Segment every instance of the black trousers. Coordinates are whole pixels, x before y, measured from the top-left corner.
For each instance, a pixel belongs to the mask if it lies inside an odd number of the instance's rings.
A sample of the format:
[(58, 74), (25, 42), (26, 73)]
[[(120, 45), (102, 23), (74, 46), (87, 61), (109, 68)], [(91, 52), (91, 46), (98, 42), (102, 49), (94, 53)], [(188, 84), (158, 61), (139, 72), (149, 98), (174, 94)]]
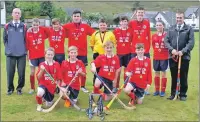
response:
[(6, 58), (6, 62), (7, 78), (7, 84), (8, 92), (10, 91), (14, 91), (14, 85), (13, 83), (14, 77), (16, 66), (17, 63), (18, 79), (18, 85), (16, 89), (16, 90), (20, 90), (24, 87), (25, 83), (25, 71), (26, 61), (26, 57), (25, 55), (23, 56), (18, 57), (14, 56), (7, 56)]
[[(93, 56), (93, 60), (95, 60), (99, 55), (99, 53), (94, 53)], [(95, 82), (96, 77), (94, 74), (93, 81), (93, 87)], [(96, 68), (97, 74), (99, 72), (100, 68)]]
[[(180, 92), (179, 96), (182, 97), (187, 97), (186, 93), (188, 88), (188, 79), (187, 81), (188, 77), (189, 64), (189, 60), (183, 59), (181, 61), (180, 77)], [(178, 62), (175, 62), (173, 59), (169, 59), (169, 63), (171, 74), (171, 95), (174, 96), (175, 94), (177, 82), (178, 65)]]

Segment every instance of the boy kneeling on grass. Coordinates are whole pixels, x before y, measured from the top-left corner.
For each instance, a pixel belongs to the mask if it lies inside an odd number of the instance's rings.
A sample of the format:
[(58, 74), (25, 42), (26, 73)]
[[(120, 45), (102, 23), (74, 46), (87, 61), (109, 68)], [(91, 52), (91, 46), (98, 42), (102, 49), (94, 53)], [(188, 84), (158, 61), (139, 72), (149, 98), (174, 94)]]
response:
[[(49, 107), (53, 104), (54, 95), (56, 87), (56, 84), (59, 83), (62, 77), (61, 78), (60, 68), (60, 64), (57, 62), (53, 60), (54, 55), (55, 53), (54, 48), (50, 47), (45, 50), (45, 61), (41, 63), (40, 63), (37, 74), (37, 78), (39, 82), (38, 90), (37, 93), (36, 97), (37, 105), (37, 111), (41, 111), (43, 110), (42, 105), (42, 100), (43, 98), (46, 102), (46, 106)], [(48, 74), (49, 73), (55, 80), (55, 82), (53, 81), (52, 80)]]
[(129, 104), (129, 105), (134, 106), (135, 102), (137, 102), (137, 104), (142, 104), (144, 96), (145, 91), (148, 91), (150, 87), (152, 81), (152, 77), (151, 64), (150, 58), (144, 56), (144, 45), (140, 43), (139, 43), (137, 44), (136, 45), (136, 50), (137, 56), (133, 58), (132, 58), (127, 67), (127, 70), (126, 75), (131, 78), (130, 79), (125, 88), (124, 87), (124, 92), (131, 98)]
[[(62, 73), (63, 81), (61, 85), (64, 88), (62, 89), (67, 88), (67, 87), (73, 78), (76, 77), (73, 81), (73, 82), (69, 87), (67, 91), (65, 90), (61, 90), (67, 92), (69, 94), (69, 98), (74, 102), (75, 102), (76, 104), (79, 93), (79, 92), (81, 85), (80, 80), (82, 75), (82, 77), (85, 77), (86, 75), (86, 71), (84, 63), (80, 60), (77, 59), (78, 52), (78, 48), (75, 46), (70, 46), (68, 49), (68, 51), (69, 59), (63, 61), (61, 65), (61, 69)], [(71, 104), (70, 103), (69, 99), (63, 97), (63, 98), (65, 101), (65, 107), (70, 107)], [(77, 77), (76, 75), (77, 73)]]
[[(103, 82), (108, 86), (111, 91), (112, 91), (113, 87), (113, 83), (116, 84), (117, 78), (119, 74), (120, 66), (119, 57), (113, 54), (113, 49), (114, 45), (112, 41), (106, 41), (103, 46), (104, 46), (105, 52), (105, 54), (101, 55), (98, 56), (91, 64), (91, 71), (94, 73), (96, 73), (96, 68), (100, 68), (99, 72), (98, 73), (99, 76), (102, 77)], [(97, 78), (95, 80), (94, 86), (93, 93), (100, 94), (102, 94), (104, 100), (109, 100), (113, 97), (112, 96), (108, 89), (104, 86), (104, 92), (103, 94), (100, 90), (103, 86), (102, 82)]]

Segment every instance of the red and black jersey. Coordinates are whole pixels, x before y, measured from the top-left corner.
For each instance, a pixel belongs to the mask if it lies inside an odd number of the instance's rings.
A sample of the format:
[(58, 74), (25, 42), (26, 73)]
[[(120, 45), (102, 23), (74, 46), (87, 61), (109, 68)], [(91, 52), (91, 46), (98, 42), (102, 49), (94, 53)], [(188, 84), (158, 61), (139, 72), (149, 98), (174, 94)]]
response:
[(135, 47), (137, 43), (143, 43), (144, 45), (145, 53), (149, 53), (151, 43), (150, 42), (151, 38), (150, 40), (151, 37), (150, 30), (151, 32), (150, 28), (150, 24), (149, 20), (145, 19), (144, 19), (140, 22), (136, 20), (134, 20), (130, 21), (129, 26), (133, 31), (132, 47), (132, 53), (137, 53), (135, 52), (136, 48)]
[(166, 32), (163, 33), (163, 34), (159, 36), (157, 33), (153, 35), (152, 36), (152, 45), (154, 52), (153, 59), (156, 60), (164, 60), (168, 59), (169, 55), (168, 48), (167, 49), (164, 43), (164, 39), (166, 35)]
[[(40, 71), (40, 66), (43, 65), (49, 74), (52, 74), (50, 75), (54, 78), (55, 82), (57, 80), (61, 80), (62, 78), (60, 70), (60, 65), (59, 63), (54, 61), (53, 65), (49, 65), (47, 64), (49, 63), (45, 62), (40, 63), (39, 68), (38, 66), (38, 71), (36, 75), (38, 75), (38, 74)], [(46, 87), (51, 94), (54, 94), (55, 92), (56, 87), (56, 83), (52, 82), (52, 81), (49, 75), (44, 71), (42, 76), (39, 80), (38, 78), (39, 84), (40, 85), (42, 85)]]
[(116, 38), (117, 42), (117, 50), (116, 48), (117, 54), (118, 54), (122, 55), (131, 53), (132, 36), (132, 32), (131, 28), (125, 29), (127, 30), (123, 30), (120, 28), (118, 28), (113, 31), (113, 32)]
[(115, 55), (111, 57), (107, 57), (106, 55), (99, 55), (93, 62), (97, 68), (100, 68), (100, 70), (98, 74), (100, 76), (108, 79), (112, 81), (113, 79), (114, 81), (116, 70), (120, 68), (120, 64), (118, 56)]
[[(80, 60), (78, 60), (74, 63), (70, 63), (70, 62), (66, 60), (62, 62), (61, 67), (62, 74), (64, 83), (68, 85), (75, 75), (78, 70), (81, 69), (82, 69), (82, 72), (86, 73), (86, 70), (84, 65), (82, 61)], [(80, 90), (80, 84), (81, 86), (80, 81), (80, 76), (78, 75), (78, 76), (75, 80), (75, 82), (74, 82), (69, 86), (72, 87), (73, 89)]]
[(63, 26), (63, 27), (66, 31), (68, 39), (68, 47), (71, 46), (76, 46), (78, 49), (78, 55), (81, 56), (87, 56), (87, 38), (88, 34), (90, 36), (96, 31), (89, 26), (89, 25), (81, 23), (80, 24), (72, 23), (68, 23), (64, 25)]
[(151, 63), (150, 59), (144, 56), (142, 60), (139, 60), (137, 56), (136, 57), (131, 59), (127, 67), (127, 71), (130, 72), (132, 72), (132, 77), (131, 75), (130, 82), (136, 83), (135, 84), (139, 87), (145, 89), (148, 83), (150, 86), (152, 82), (152, 74)]

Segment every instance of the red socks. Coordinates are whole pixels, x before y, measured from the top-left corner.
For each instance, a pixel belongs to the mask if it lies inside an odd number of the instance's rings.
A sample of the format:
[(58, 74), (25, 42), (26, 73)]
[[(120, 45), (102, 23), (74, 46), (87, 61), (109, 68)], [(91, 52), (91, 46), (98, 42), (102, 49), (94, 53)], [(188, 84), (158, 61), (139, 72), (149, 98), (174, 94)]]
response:
[(81, 82), (81, 87), (85, 87), (86, 79), (86, 77), (82, 76), (80, 76)]
[(127, 94), (131, 99), (135, 100), (135, 94), (131, 92), (128, 94)]
[(155, 91), (160, 91), (160, 77), (154, 77), (155, 89)]
[(93, 93), (97, 94), (101, 94), (103, 98), (104, 101), (106, 96), (103, 92), (100, 91), (99, 87), (95, 87), (94, 85)]
[(36, 94), (36, 100), (38, 104), (42, 104), (42, 97), (38, 97)]
[(35, 79), (34, 75), (32, 75), (34, 76), (30, 75), (30, 81), (31, 89), (35, 90)]
[(167, 82), (167, 78), (162, 78), (162, 82), (161, 91), (164, 92), (165, 92)]

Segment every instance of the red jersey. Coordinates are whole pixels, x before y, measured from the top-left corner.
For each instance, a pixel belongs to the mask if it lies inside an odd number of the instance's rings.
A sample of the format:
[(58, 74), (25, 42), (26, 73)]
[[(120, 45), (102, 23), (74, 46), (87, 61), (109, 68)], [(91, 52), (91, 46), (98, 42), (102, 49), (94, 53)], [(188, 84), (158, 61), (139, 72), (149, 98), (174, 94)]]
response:
[(93, 62), (97, 68), (100, 68), (100, 70), (98, 74), (100, 76), (108, 79), (112, 81), (114, 80), (115, 76), (116, 70), (120, 68), (120, 64), (118, 56), (115, 55), (111, 57), (107, 57), (106, 55), (99, 55)]
[(60, 30), (56, 31), (52, 28), (49, 28), (48, 30), (48, 34), (50, 46), (54, 48), (55, 50), (55, 54), (63, 54), (65, 53), (64, 46), (65, 41), (66, 33), (63, 27), (61, 27)]
[(40, 27), (39, 26), (39, 31), (37, 33), (33, 33), (33, 29), (32, 32), (27, 32), (26, 35), (26, 45), (29, 55), (29, 59), (33, 59), (40, 58), (44, 57), (45, 53), (45, 39), (47, 39), (47, 35), (44, 28)]
[(137, 56), (136, 57), (131, 59), (127, 67), (127, 71), (130, 72), (132, 72), (132, 77), (131, 75), (130, 82), (136, 83), (135, 84), (139, 87), (145, 89), (148, 83), (150, 86), (152, 82), (152, 74), (151, 67), (151, 63), (150, 59), (144, 56), (143, 60), (139, 60)]
[(145, 19), (141, 22), (136, 21), (138, 20), (134, 20), (130, 21), (129, 26), (133, 31), (132, 46), (132, 53), (137, 53), (135, 52), (136, 48), (135, 47), (137, 43), (143, 43), (144, 45), (145, 53), (149, 53), (151, 43), (150, 42), (150, 37), (151, 37), (150, 33), (151, 29), (150, 31), (150, 25), (149, 20)]
[[(38, 75), (38, 74), (40, 71), (40, 66), (43, 65), (49, 74), (52, 74), (50, 75), (54, 78), (55, 82), (57, 80), (61, 80), (62, 78), (60, 70), (60, 65), (59, 63), (54, 61), (53, 65), (48, 65), (47, 62), (44, 62), (40, 63), (39, 68), (38, 66), (38, 71), (36, 75)], [(54, 94), (55, 92), (56, 87), (56, 83), (52, 83), (52, 80), (51, 79), (45, 71), (44, 71), (42, 76), (39, 80), (38, 78), (39, 84), (40, 85), (42, 85), (46, 87), (51, 94)]]
[(166, 32), (163, 33), (163, 34), (159, 36), (157, 33), (152, 36), (152, 44), (154, 52), (153, 59), (156, 60), (164, 60), (168, 59), (169, 55), (168, 51), (168, 47), (167, 49), (164, 43), (164, 39), (166, 35)]
[(96, 31), (89, 26), (89, 25), (81, 23), (82, 24), (71, 23), (70, 23), (63, 25), (63, 26), (66, 31), (68, 39), (68, 47), (71, 46), (76, 46), (78, 49), (78, 55), (81, 56), (87, 56), (87, 38), (88, 34), (90, 36)]
[(118, 28), (113, 31), (113, 32), (116, 38), (117, 42), (117, 46), (116, 51), (117, 49), (117, 54), (121, 54), (122, 55), (131, 53), (131, 49), (132, 37), (132, 31), (129, 27), (127, 30), (123, 30), (119, 28)]
[[(84, 73), (86, 73), (86, 70), (84, 65), (82, 61), (80, 60), (78, 60), (74, 63), (70, 63), (70, 62), (66, 60), (62, 62), (61, 67), (62, 74), (64, 83), (68, 85), (75, 75), (77, 70), (81, 68)], [(72, 87), (73, 89), (80, 90), (80, 84), (81, 86), (80, 81), (80, 76), (78, 76), (75, 80), (75, 82), (74, 82), (69, 86)]]

